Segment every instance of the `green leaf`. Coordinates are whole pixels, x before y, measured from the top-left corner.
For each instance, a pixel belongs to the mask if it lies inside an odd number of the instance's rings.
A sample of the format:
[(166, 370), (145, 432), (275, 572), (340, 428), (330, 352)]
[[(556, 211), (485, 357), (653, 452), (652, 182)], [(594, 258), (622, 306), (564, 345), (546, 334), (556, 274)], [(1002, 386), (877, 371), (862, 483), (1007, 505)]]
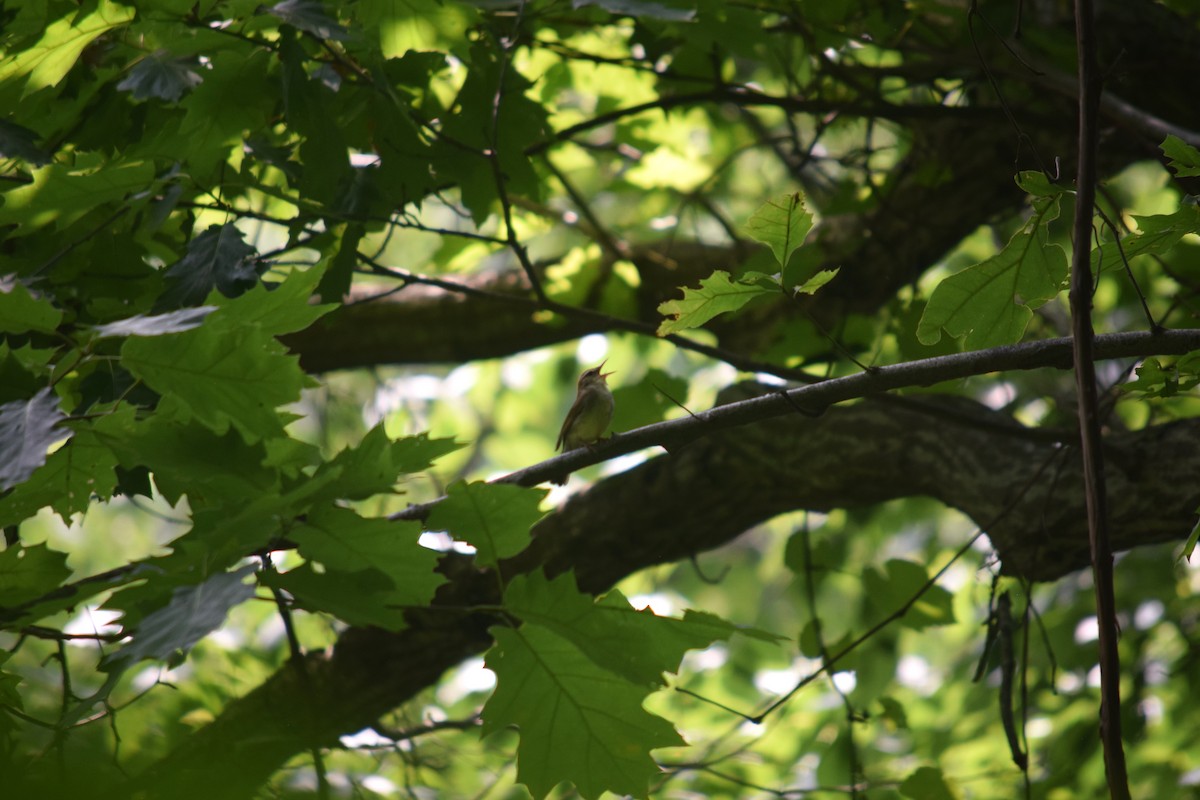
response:
[(1168, 135), (1159, 147), (1169, 160), (1169, 166), (1174, 169), (1178, 177), (1191, 177), (1200, 176), (1200, 150), (1187, 144), (1177, 136)]
[(337, 471), (336, 480), (330, 484), (326, 494), (331, 498), (362, 500), (375, 495), (394, 492), (396, 482), (404, 475), (425, 470), (440, 456), (458, 449), (460, 445), (449, 439), (431, 439), (424, 434), (393, 441), (387, 435), (383, 425), (379, 424), (370, 430), (357, 446), (345, 448), (333, 458), (318, 468), (316, 478)]
[(168, 51), (161, 49), (140, 60), (117, 86), (117, 90), (130, 92), (134, 100), (140, 101), (155, 98), (174, 104), (186, 93), (203, 82), (203, 78), (190, 68), (193, 60), (174, 59)]
[(739, 309), (755, 297), (779, 293), (778, 283), (773, 286), (763, 286), (761, 282), (731, 281), (728, 272), (718, 270), (706, 279), (702, 279), (698, 290), (682, 287), (683, 299), (665, 301), (658, 306), (658, 311), (666, 317), (656, 331), (660, 337), (683, 330), (698, 327), (720, 314)]
[(390, 456), (394, 467), (398, 474), (412, 474), (425, 471), (431, 467), (438, 458), (462, 448), (464, 445), (451, 438), (431, 438), (426, 432), (392, 441)]
[(382, 602), (391, 588), (390, 580), (377, 570), (369, 569), (351, 573), (333, 570), (318, 573), (308, 563), (284, 573), (264, 573), (259, 576), (260, 583), (273, 588), (282, 589), (294, 597), (300, 606), (310, 611), (328, 613), (352, 625), (373, 626), (395, 631), (403, 629), (407, 624), (402, 610), (386, 607)]
[(901, 784), (899, 788), (902, 795), (915, 800), (958, 800), (961, 796), (947, 781), (941, 770), (934, 767), (925, 766), (919, 768), (909, 775)]
[(218, 573), (199, 584), (176, 588), (166, 605), (143, 618), (132, 633), (133, 640), (102, 660), (101, 668), (108, 672), (124, 669), (143, 659), (165, 659), (179, 650), (186, 650), (208, 634), (222, 625), (230, 609), (254, 596), (254, 586), (244, 581), (254, 570), (254, 566), (246, 566), (233, 572)]
[(14, 401), (0, 405), (0, 490), (6, 490), (28, 479), (46, 460), (48, 448), (69, 435), (69, 431), (57, 427), (65, 417), (59, 409), (59, 399), (49, 387), (42, 389), (32, 398), (27, 401)]
[[(651, 687), (663, 685), (663, 672), (676, 672), (685, 651), (693, 649), (703, 649), (720, 639), (727, 639), (741, 629), (710, 613), (688, 611), (683, 619), (659, 616), (649, 609), (635, 610), (619, 590), (613, 590), (598, 601), (578, 591), (572, 575), (565, 574), (548, 581), (542, 574), (515, 576), (505, 593), (505, 609), (528, 623), (542, 626), (569, 641), (597, 665), (635, 684)], [(770, 634), (756, 633), (771, 640)]]
[(63, 314), (54, 304), (50, 298), (33, 296), (23, 283), (10, 276), (0, 280), (0, 331), (15, 333), (34, 331), (45, 333), (53, 333), (62, 322)]
[[(532, 87), (519, 70), (505, 68), (506, 62), (498, 59), (492, 49), (478, 43), (471, 48), (468, 73), (456, 101), (454, 113), (447, 116), (444, 125), (445, 134), (453, 140), (468, 145), (473, 152), (464, 152), (463, 147), (437, 143), (438, 154), (433, 163), (435, 173), (458, 183), (463, 201), (477, 224), (482, 224), (490, 214), (498, 197), (495, 172), (485, 152), (495, 152), (509, 194), (535, 199), (539, 196), (541, 183), (525, 150), (529, 143), (541, 140), (547, 129), (547, 108), (527, 96)], [(492, 110), (497, 94), (502, 88), (502, 104), (498, 116), (493, 118)]]
[(319, 267), (304, 270), (292, 270), (281, 283), (268, 284), (259, 280), (252, 288), (234, 297), (213, 298), (219, 309), (213, 321), (231, 327), (242, 324), (252, 324), (275, 337), (305, 329), (318, 319), (338, 307), (337, 303), (315, 304), (309, 302), (323, 272)]
[(211, 226), (188, 243), (186, 255), (166, 271), (167, 288), (156, 304), (156, 310), (200, 305), (214, 288), (227, 297), (236, 297), (260, 282), (258, 268), (254, 260), (256, 250), (244, 242), (242, 232), (233, 224)]
[(100, 153), (82, 153), (75, 156), (73, 164), (52, 163), (32, 171), (33, 182), (4, 193), (4, 204), (0, 208), (0, 225), (16, 224), (18, 235), (26, 235), (51, 224), (65, 227), (99, 206), (124, 199), (130, 193), (145, 191), (152, 185), (155, 173), (153, 164), (146, 161), (118, 161), (107, 164)]
[(803, 195), (799, 192), (777, 196), (763, 204), (750, 218), (742, 230), (750, 237), (769, 246), (782, 270), (786, 267), (792, 255), (802, 244), (813, 224), (813, 216), (805, 207)]
[(1038, 197), (1056, 197), (1066, 192), (1067, 188), (1050, 182), (1045, 173), (1039, 170), (1021, 171), (1016, 177), (1016, 182), (1019, 187), (1028, 194)]
[(11, 546), (0, 552), (0, 607), (11, 607), (37, 598), (56, 588), (71, 575), (71, 571), (66, 565), (67, 555), (50, 549), (46, 544), (29, 546)]
[(204, 82), (179, 101), (179, 107), (186, 111), (176, 130), (165, 126), (155, 138), (142, 146), (153, 155), (187, 163), (192, 176), (208, 176), (235, 151), (243, 152), (248, 130), (252, 135), (266, 124), (278, 104), (278, 79), (273, 76), (269, 64), (275, 57), (270, 49), (262, 48), (244, 57), (215, 57), (204, 72)]
[(1200, 232), (1200, 208), (1194, 205), (1184, 205), (1171, 214), (1134, 217), (1138, 228), (1137, 232), (1121, 238), (1119, 246), (1116, 242), (1109, 240), (1092, 249), (1090, 263), (1093, 270), (1121, 269), (1124, 262), (1141, 255), (1164, 255), (1186, 235)]
[(476, 561), (483, 566), (494, 566), (499, 560), (516, 554), (528, 545), (530, 528), (545, 514), (538, 507), (547, 494), (546, 490), (526, 488), (508, 484), (457, 481), (448, 488), (446, 498), (433, 509), (425, 526), (428, 531), (446, 531), (456, 539), (473, 545), (477, 549)]
[(1054, 297), (1065, 287), (1068, 271), (1066, 255), (1058, 244), (1042, 244), (1038, 230), (1057, 214), (1058, 200), (1040, 201), (1037, 213), (1026, 226), (1016, 233), (1001, 252), (989, 259), (943, 279), (934, 290), (918, 325), (917, 338), (922, 344), (931, 345), (939, 342), (943, 330), (952, 337), (965, 336), (966, 349), (980, 349), (1019, 341), (1033, 315), (1032, 311)]
[(245, 326), (229, 329), (204, 325), (186, 332), (153, 337), (129, 338), (122, 347), (121, 360), (123, 365), (157, 392), (172, 400), (183, 418), (195, 418), (218, 434), (224, 434), (232, 424), (248, 442), (282, 434), (282, 423), (275, 407), (298, 400), (306, 379), (295, 357), (286, 355), (283, 347), (276, 340), (255, 327)]
[(342, 230), (340, 243), (335, 253), (328, 258), (329, 266), (325, 271), (317, 290), (322, 300), (338, 301), (350, 291), (353, 273), (358, 263), (358, 246), (365, 233), (365, 226), (358, 224), (349, 224)]
[(304, 138), (298, 150), (303, 166), (299, 188), (303, 195), (328, 205), (334, 205), (341, 187), (352, 179), (345, 135), (331, 107), (331, 94), (317, 78), (309, 75), (304, 66), (306, 56), (295, 34), (285, 34), (280, 37), (280, 57), (283, 63), (282, 77), (284, 106), (289, 127)]
[(930, 580), (925, 567), (913, 562), (896, 559), (887, 561), (882, 574), (878, 569), (868, 570), (864, 575), (864, 584), (867, 595), (880, 611), (890, 613), (909, 602), (921, 592), (918, 599), (901, 619), (901, 625), (919, 630), (929, 627), (949, 624), (954, 621), (953, 596), (945, 589), (935, 584), (925, 588)]
[(156, 336), (186, 331), (198, 327), (209, 314), (216, 310), (217, 306), (199, 306), (156, 315), (141, 314), (96, 327), (94, 330), (98, 338), (133, 336)]
[(136, 419), (132, 409), (127, 405), (128, 412), (112, 414), (97, 420), (93, 429), (104, 445), (112, 450), (126, 470), (149, 466), (154, 473), (156, 487), (170, 503), (175, 504), (186, 493), (193, 509), (226, 506), (240, 506), (259, 496), (277, 496), (280, 490), (280, 477), (275, 470), (263, 467), (267, 452), (262, 443), (248, 444), (232, 430), (220, 435), (197, 423), (182, 423), (165, 415), (157, 414), (143, 420)]
[(344, 573), (352, 573), (372, 569), (382, 572), (392, 583), (385, 602), (400, 605), (425, 605), (431, 600), (435, 591), (446, 579), (435, 571), (440, 554), (417, 544), (421, 529), (419, 523), (393, 521), (381, 518), (365, 518), (348, 509), (329, 506), (312, 510), (289, 534), (305, 558)]
[[(77, 422), (71, 424), (77, 427), (70, 441), (50, 455), (44, 464), (0, 500), (0, 526), (20, 523), (36, 514), (41, 508), (50, 507), (69, 525), (74, 514), (87, 512), (95, 497), (110, 499), (118, 483), (115, 469), (118, 464), (117, 457), (96, 433), (90, 423)], [(128, 416), (132, 416), (133, 408), (126, 406)]]
[(19, 51), (0, 62), (0, 86), (28, 75), (23, 93), (24, 97), (40, 89), (58, 84), (72, 68), (85, 48), (97, 37), (132, 20), (136, 13), (134, 9), (104, 0), (99, 0), (95, 10), (86, 16), (77, 18), (74, 11), (46, 26), (39, 42), (32, 47)]
[(484, 661), (496, 675), (498, 685), (482, 711), (484, 736), (513, 724), (521, 731), (517, 755), (517, 778), (536, 797), (543, 797), (564, 779), (573, 782), (584, 798), (595, 798), (605, 791), (644, 797), (649, 780), (660, 770), (649, 754), (652, 749), (684, 744), (669, 722), (642, 709), (646, 690), (597, 665), (571, 642), (545, 627), (527, 624), (516, 630), (500, 627), (491, 629), (496, 642)]
[(839, 272), (841, 268), (836, 268), (831, 270), (822, 270), (798, 286), (793, 287), (793, 294), (797, 295), (802, 294), (807, 294), (812, 295), (819, 289), (830, 282)]

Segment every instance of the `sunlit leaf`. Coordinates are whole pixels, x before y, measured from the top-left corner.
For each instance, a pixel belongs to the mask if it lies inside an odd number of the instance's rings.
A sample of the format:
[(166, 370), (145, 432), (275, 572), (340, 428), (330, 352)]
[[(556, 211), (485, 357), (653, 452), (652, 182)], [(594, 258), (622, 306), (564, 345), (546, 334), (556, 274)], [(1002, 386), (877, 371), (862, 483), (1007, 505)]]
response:
[(766, 202), (751, 216), (744, 228), (746, 234), (770, 247), (781, 269), (786, 267), (793, 254), (802, 244), (813, 224), (813, 216), (805, 207), (803, 194), (797, 192), (781, 195)]
[(1034, 218), (1011, 238), (1003, 250), (995, 256), (943, 279), (934, 290), (918, 326), (917, 337), (922, 344), (931, 345), (939, 341), (943, 331), (953, 337), (965, 336), (965, 344), (968, 350), (1018, 342), (1033, 316), (1033, 310), (1047, 302), (1065, 288), (1068, 271), (1066, 255), (1061, 246), (1043, 241), (1042, 226), (1057, 215), (1057, 200), (1044, 200)]
[(658, 306), (658, 311), (666, 318), (660, 323), (657, 333), (661, 336), (700, 326), (722, 313), (738, 310), (750, 301), (760, 296), (778, 294), (780, 287), (753, 282), (731, 281), (729, 273), (719, 270), (701, 281), (698, 290), (682, 286), (683, 299), (665, 301)]

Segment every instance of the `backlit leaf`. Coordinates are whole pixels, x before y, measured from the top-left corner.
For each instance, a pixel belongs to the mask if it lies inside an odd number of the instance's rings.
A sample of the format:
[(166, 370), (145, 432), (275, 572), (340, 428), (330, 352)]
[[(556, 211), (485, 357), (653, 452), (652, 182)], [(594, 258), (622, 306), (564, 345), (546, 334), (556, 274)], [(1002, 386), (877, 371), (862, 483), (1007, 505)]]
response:
[(792, 255), (802, 244), (813, 224), (813, 215), (805, 208), (803, 195), (798, 192), (781, 195), (766, 202), (752, 215), (744, 227), (744, 232), (754, 239), (769, 246), (781, 269), (786, 267)]
[(656, 333), (661, 336), (700, 326), (720, 314), (737, 310), (756, 297), (778, 293), (778, 286), (765, 286), (760, 283), (736, 281), (731, 281), (729, 273), (719, 270), (702, 280), (698, 289), (682, 287), (683, 299), (669, 300), (660, 304), (657, 310), (665, 316)]

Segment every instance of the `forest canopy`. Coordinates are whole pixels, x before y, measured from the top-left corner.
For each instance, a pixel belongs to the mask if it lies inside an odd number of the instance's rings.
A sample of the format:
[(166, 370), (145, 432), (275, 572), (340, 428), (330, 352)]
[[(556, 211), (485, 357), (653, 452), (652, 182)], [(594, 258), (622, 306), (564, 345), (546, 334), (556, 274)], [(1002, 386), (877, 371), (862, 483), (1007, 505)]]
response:
[[(1200, 15), (1179, 0), (1088, 3), (640, 0), (145, 0), (4, 1), (0, 5), (0, 767), (12, 797), (597, 797), (1032, 798), (1181, 796), (1200, 783), (1195, 545), (1200, 537), (1200, 329), (1200, 109), (1186, 77), (1200, 74)], [(616, 411), (601, 440), (562, 454), (555, 447), (581, 371), (604, 364)]]

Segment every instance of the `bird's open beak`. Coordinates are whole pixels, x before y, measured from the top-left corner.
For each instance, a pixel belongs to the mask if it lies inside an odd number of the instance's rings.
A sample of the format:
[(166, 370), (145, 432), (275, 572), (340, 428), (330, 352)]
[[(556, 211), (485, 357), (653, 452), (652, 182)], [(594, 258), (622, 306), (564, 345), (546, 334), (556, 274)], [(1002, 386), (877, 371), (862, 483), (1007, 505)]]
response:
[[(604, 378), (616, 373), (614, 372), (605, 372), (601, 371), (599, 374), (599, 377)], [(596, 369), (603, 370), (604, 365), (608, 362), (606, 358)]]

